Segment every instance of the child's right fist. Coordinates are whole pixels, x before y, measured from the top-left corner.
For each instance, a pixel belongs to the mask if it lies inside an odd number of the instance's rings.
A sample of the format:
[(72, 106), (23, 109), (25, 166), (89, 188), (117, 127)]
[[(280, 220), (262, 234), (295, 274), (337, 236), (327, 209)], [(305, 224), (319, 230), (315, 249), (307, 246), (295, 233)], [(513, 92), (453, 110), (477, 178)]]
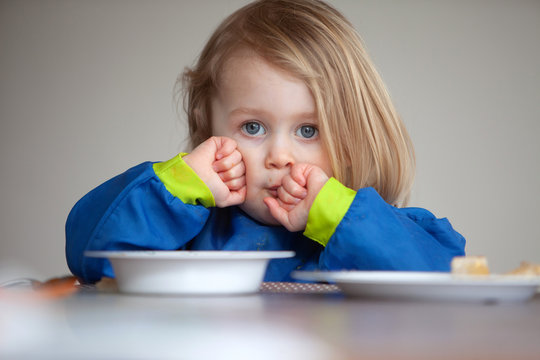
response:
[(234, 140), (226, 137), (211, 137), (199, 145), (189, 154), (184, 156), (183, 158), (187, 165), (191, 167), (212, 192), (217, 207), (225, 207), (240, 204), (244, 202), (246, 193), (245, 172), (245, 167), (241, 154), (237, 149), (237, 145)]

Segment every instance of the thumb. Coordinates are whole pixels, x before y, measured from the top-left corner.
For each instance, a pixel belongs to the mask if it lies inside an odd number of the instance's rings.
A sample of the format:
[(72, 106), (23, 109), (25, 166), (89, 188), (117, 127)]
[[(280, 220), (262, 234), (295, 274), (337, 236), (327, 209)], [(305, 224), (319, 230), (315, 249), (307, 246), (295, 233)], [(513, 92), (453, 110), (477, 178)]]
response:
[(280, 206), (280, 205), (276, 199), (272, 197), (267, 197), (263, 199), (268, 208), (271, 214), (279, 223), (290, 231), (291, 231), (291, 225), (289, 220), (288, 211)]
[(215, 158), (217, 160), (219, 160), (231, 154), (237, 148), (237, 144), (236, 141), (230, 138), (226, 137), (212, 137), (214, 143), (216, 147)]
[(245, 200), (245, 199), (247, 188), (248, 187), (244, 186), (240, 189), (235, 191), (231, 191), (229, 194), (228, 199), (227, 197), (225, 206), (231, 206), (238, 205), (242, 204)]
[(297, 163), (292, 166), (291, 170), (290, 175), (293, 179), (295, 181), (301, 186), (306, 187), (309, 176), (314, 167), (315, 166), (307, 163)]

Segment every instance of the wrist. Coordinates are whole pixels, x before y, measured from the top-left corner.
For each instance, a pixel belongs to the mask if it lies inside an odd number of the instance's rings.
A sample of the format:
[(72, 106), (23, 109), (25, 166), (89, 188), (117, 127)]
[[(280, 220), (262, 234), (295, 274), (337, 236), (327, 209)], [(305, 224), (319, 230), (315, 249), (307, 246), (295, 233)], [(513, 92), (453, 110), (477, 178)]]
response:
[(206, 207), (211, 207), (215, 206), (215, 201), (211, 191), (193, 168), (184, 159), (189, 155), (186, 153), (182, 153), (167, 161), (153, 164), (155, 174), (162, 182), (168, 191), (174, 196), (178, 198), (187, 204), (196, 205), (202, 205)]
[(353, 201), (356, 195), (356, 191), (348, 188), (332, 177), (323, 185), (312, 205), (309, 211), (307, 224), (304, 232), (304, 236), (308, 237), (326, 247), (326, 245), (337, 227), (345, 215)]

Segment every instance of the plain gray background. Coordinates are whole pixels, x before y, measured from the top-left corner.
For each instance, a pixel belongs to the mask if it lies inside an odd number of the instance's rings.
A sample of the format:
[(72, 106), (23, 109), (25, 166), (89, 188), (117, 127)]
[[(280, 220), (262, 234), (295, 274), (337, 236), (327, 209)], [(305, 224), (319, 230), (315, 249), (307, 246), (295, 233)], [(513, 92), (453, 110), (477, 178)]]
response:
[[(69, 210), (80, 197), (102, 182), (140, 162), (166, 160), (185, 148), (185, 126), (177, 117), (173, 100), (173, 84), (184, 67), (192, 64), (212, 31), (224, 17), (242, 5), (246, 1), (18, 1), (0, 1), (0, 273), (4, 276), (33, 276), (41, 280), (69, 273), (64, 256), (64, 226)], [(456, 229), (466, 237), (468, 254), (486, 255), (493, 271), (505, 271), (517, 266), (521, 260), (540, 262), (540, 140), (540, 1), (530, 0), (415, 1), (391, 0), (331, 1), (358, 29), (404, 120), (416, 146), (418, 169), (411, 205), (427, 208), (440, 217), (448, 217)]]

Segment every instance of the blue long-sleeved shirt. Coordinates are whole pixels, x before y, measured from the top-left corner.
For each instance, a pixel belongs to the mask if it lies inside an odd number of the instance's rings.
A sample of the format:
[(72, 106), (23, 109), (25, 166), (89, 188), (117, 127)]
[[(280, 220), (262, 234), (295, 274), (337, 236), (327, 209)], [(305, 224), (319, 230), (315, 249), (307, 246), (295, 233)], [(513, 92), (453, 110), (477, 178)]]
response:
[(70, 212), (66, 224), (66, 258), (72, 273), (86, 282), (96, 282), (103, 276), (114, 277), (113, 270), (108, 260), (84, 257), (85, 250), (249, 250), (257, 251), (292, 250), (297, 254), (292, 258), (271, 260), (264, 281), (291, 281), (290, 274), (292, 270), (377, 270), (448, 271), (452, 257), (464, 255), (465, 239), (455, 231), (447, 219), (438, 219), (427, 210), (419, 208), (396, 208), (385, 202), (373, 188), (364, 188), (354, 192), (333, 179), (325, 185), (314, 201), (305, 232), (289, 232), (284, 227), (264, 225), (253, 219), (236, 206), (221, 208), (214, 207), (212, 195), (204, 184), (178, 155), (168, 162), (154, 164), (147, 162), (134, 167), (99, 186), (79, 200)]

